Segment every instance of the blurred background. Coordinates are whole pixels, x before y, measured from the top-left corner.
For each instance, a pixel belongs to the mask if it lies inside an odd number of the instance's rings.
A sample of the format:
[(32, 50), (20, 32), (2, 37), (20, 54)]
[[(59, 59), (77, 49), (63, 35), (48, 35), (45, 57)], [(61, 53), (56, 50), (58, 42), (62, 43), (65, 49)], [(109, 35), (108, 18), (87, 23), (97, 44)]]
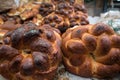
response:
[(120, 0), (84, 0), (85, 5), (88, 11), (88, 14), (91, 16), (100, 16), (101, 13), (104, 13), (109, 11), (112, 10), (117, 11), (115, 10), (119, 11), (120, 9)]

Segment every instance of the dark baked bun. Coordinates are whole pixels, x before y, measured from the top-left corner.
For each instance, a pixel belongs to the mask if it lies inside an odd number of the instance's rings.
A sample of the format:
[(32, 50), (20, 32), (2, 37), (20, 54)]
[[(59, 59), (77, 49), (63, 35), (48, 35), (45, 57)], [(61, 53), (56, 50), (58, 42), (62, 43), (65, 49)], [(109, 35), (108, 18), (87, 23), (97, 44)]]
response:
[(28, 23), (23, 25), (20, 27), (12, 31), (7, 33), (4, 36), (3, 43), (4, 44), (0, 45), (0, 74), (4, 77), (9, 80), (53, 80), (55, 74), (59, 64), (61, 60), (61, 52), (60, 48), (61, 44), (61, 38), (58, 30), (53, 29), (47, 25), (45, 25), (41, 27), (38, 29), (35, 24), (30, 23)]
[[(49, 12), (49, 15), (45, 16), (42, 21), (42, 25), (46, 24), (56, 28), (60, 30), (62, 34), (63, 33), (67, 30), (67, 29), (75, 26), (76, 25), (85, 25), (89, 24), (89, 23), (87, 19), (88, 15), (87, 16), (87, 11), (84, 5), (81, 1), (77, 0), (51, 0), (51, 6), (48, 8), (49, 7), (45, 8), (39, 8), (43, 10), (44, 15), (46, 15), (49, 11), (53, 13), (50, 14)], [(46, 13), (44, 12), (46, 9), (47, 11)], [(53, 4), (53, 9), (52, 7)]]
[(97, 23), (99, 24), (92, 25), (80, 26), (76, 26), (67, 30), (63, 35), (62, 37), (63, 39), (62, 45), (63, 55), (63, 60), (66, 70), (68, 70), (70, 72), (83, 77), (91, 77), (104, 78), (108, 78), (116, 76), (120, 71), (120, 36), (116, 35), (115, 33), (109, 26), (102, 23)]

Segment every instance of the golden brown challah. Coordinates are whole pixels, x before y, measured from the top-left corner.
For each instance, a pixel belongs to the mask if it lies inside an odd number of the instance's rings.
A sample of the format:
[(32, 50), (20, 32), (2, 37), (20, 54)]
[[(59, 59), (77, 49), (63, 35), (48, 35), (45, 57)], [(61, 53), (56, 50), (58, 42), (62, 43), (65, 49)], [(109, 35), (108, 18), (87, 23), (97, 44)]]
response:
[(63, 60), (66, 70), (67, 70), (70, 72), (83, 77), (89, 77), (106, 78), (113, 77), (117, 75), (120, 71), (120, 36), (116, 35), (115, 33), (109, 26), (102, 23), (97, 23), (99, 24), (92, 25), (80, 26), (76, 26), (73, 28), (68, 29), (63, 35), (62, 37), (63, 39), (62, 45), (63, 57), (64, 55)]
[[(80, 3), (79, 0), (51, 0), (52, 2), (48, 4), (50, 4), (54, 6), (52, 9), (54, 11), (50, 14), (46, 16), (45, 15), (45, 19), (44, 17), (42, 22), (43, 26), (45, 24), (47, 24), (60, 30), (62, 33), (66, 31), (66, 29), (71, 28), (69, 27), (74, 27), (76, 25), (84, 25), (89, 24), (88, 20), (87, 19), (87, 13), (86, 9), (83, 4), (84, 3)], [(49, 11), (48, 8), (47, 10)], [(47, 11), (46, 13), (48, 13)], [(41, 7), (40, 8), (41, 10)], [(51, 8), (50, 9), (51, 11)]]
[(53, 80), (55, 74), (60, 61), (61, 61), (61, 52), (60, 48), (61, 42), (61, 38), (59, 34), (59, 31), (50, 27), (51, 26), (45, 25), (43, 26), (38, 29), (35, 24), (31, 23), (27, 23), (18, 28), (5, 34), (4, 37), (3, 42), (0, 46), (0, 74), (4, 77), (9, 80)]

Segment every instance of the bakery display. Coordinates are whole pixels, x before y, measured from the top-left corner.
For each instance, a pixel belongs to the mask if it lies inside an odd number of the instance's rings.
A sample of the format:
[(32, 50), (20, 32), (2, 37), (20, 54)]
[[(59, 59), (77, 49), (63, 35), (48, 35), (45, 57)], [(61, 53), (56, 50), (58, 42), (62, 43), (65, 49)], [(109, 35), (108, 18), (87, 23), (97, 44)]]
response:
[[(88, 18), (88, 14), (83, 2), (83, 0), (28, 0), (21, 0), (19, 6), (19, 7), (14, 8), (10, 8), (1, 12), (0, 13), (0, 74), (4, 77), (9, 80), (50, 80), (57, 79), (55, 75), (56, 75), (57, 69), (58, 68), (62, 58), (63, 58), (63, 63), (65, 67), (65, 68), (61, 73), (62, 75), (62, 72), (68, 72), (81, 76), (81, 77), (90, 78), (96, 77), (97, 78), (111, 78), (119, 74), (120, 70), (120, 36), (117, 35), (109, 26), (102, 23), (98, 23), (93, 25), (89, 24)], [(62, 48), (62, 53), (61, 51)]]
[(0, 46), (0, 74), (4, 77), (9, 80), (53, 80), (54, 77), (59, 64), (61, 60), (61, 52), (60, 48), (61, 44), (61, 38), (59, 34), (59, 30), (57, 30), (52, 28), (48, 25), (44, 25), (39, 28), (34, 24), (29, 22), (29, 23), (24, 24), (20, 27), (14, 30), (12, 30), (8, 32), (3, 36), (1, 45)]
[(63, 59), (64, 65), (67, 71), (68, 71), (74, 74), (84, 77), (88, 77), (88, 78), (92, 77), (101, 78), (108, 78), (115, 77), (118, 73), (119, 75), (120, 69), (120, 36), (116, 35), (115, 33), (109, 26), (102, 23), (98, 23), (94, 25), (92, 25), (80, 26), (76, 26), (67, 30), (63, 35), (62, 37), (63, 41), (62, 43)]

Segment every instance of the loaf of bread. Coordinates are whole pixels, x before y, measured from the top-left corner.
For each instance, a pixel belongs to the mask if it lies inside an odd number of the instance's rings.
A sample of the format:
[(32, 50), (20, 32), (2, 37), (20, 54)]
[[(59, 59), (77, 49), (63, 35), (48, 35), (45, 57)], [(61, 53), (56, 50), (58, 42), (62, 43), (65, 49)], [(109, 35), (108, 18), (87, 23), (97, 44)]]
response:
[(53, 80), (54, 77), (59, 64), (61, 60), (61, 52), (60, 48), (61, 44), (61, 38), (59, 34), (59, 31), (50, 27), (49, 25), (45, 25), (39, 28), (34, 24), (32, 23), (28, 23), (24, 24), (20, 27), (16, 29), (6, 33), (2, 39), (3, 43), (1, 43), (0, 48), (0, 74), (4, 77), (9, 80)]
[(116, 76), (120, 71), (120, 36), (116, 35), (115, 33), (109, 26), (102, 23), (98, 23), (94, 25), (92, 25), (80, 26), (76, 26), (73, 28), (68, 29), (63, 35), (62, 37), (63, 39), (62, 45), (63, 57), (64, 55), (63, 59), (64, 65), (66, 69), (67, 70), (72, 73), (83, 77), (91, 77), (104, 78), (108, 78)]
[[(42, 22), (43, 26), (45, 24), (51, 25), (49, 26), (54, 27), (60, 30), (62, 34), (63, 33), (68, 29), (68, 28), (73, 27), (76, 25), (84, 25), (89, 24), (88, 20), (87, 19), (88, 15), (87, 17), (87, 12), (85, 7), (83, 3), (80, 3), (81, 0), (51, 0), (52, 2), (48, 4), (52, 6), (48, 8), (47, 6), (47, 9), (43, 8), (45, 9), (42, 8), (40, 7), (41, 12), (42, 10), (41, 14), (43, 11), (44, 10), (44, 15), (47, 13), (52, 13), (50, 14), (45, 16)], [(46, 13), (45, 10), (46, 10), (47, 10)]]

